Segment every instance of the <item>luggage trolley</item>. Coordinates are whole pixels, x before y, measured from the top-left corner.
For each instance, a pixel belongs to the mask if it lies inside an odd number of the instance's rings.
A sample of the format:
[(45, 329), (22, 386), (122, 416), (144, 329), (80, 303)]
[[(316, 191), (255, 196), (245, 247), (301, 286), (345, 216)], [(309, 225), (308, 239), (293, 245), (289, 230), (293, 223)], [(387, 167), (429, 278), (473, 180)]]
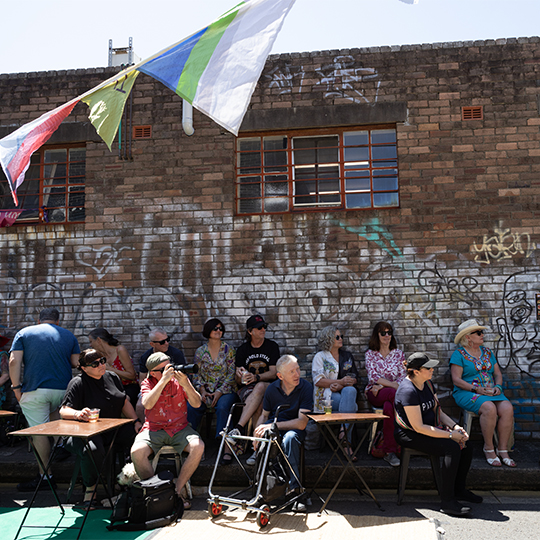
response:
[[(229, 435), (234, 408), (244, 406), (237, 403), (232, 406), (225, 429), (221, 432), (222, 440), (217, 454), (216, 461), (208, 489), (208, 512), (211, 518), (219, 516), (227, 507), (238, 508), (257, 513), (257, 523), (260, 528), (266, 527), (270, 520), (270, 516), (293, 504), (306, 492), (295, 473), (280, 444), (280, 435), (276, 423), (280, 410), (288, 408), (289, 404), (278, 406), (271, 429), (266, 432), (267, 438)], [(226, 445), (230, 450), (247, 478), (248, 486), (227, 496), (215, 495), (212, 490), (218, 467)], [(250, 475), (232, 447), (234, 440), (239, 440), (259, 443), (254, 474)], [(299, 493), (278, 505), (271, 507), (270, 502), (286, 496), (291, 472), (300, 486)], [(244, 494), (251, 493), (251, 498), (239, 498)]]

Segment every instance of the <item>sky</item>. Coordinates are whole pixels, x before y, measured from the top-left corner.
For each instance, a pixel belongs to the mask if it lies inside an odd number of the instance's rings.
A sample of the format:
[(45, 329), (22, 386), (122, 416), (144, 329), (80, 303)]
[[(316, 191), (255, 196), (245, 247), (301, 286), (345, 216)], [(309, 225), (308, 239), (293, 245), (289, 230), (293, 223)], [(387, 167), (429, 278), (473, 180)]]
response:
[[(127, 47), (132, 36), (135, 54), (144, 59), (204, 27), (236, 4), (238, 0), (95, 0), (91, 2), (79, 0), (11, 0), (2, 4), (2, 28), (0, 32), (0, 73), (10, 73), (100, 67), (107, 66), (109, 39), (113, 39), (113, 47)], [(413, 5), (414, 0), (296, 0), (274, 45), (272, 53), (300, 52), (364, 47), (539, 36), (540, 0), (419, 0)]]

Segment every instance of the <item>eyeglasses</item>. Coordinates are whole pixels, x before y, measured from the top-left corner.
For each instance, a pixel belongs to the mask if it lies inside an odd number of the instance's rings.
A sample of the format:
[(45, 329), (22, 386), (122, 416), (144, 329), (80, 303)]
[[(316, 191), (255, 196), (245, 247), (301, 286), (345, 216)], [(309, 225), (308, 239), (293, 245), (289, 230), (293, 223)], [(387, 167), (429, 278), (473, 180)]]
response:
[(152, 341), (152, 343), (156, 343), (160, 345), (164, 345), (166, 343), (170, 342), (171, 337), (168, 337), (164, 339), (159, 341)]
[(336, 335), (335, 338), (337, 340), (342, 340), (343, 338), (343, 336), (341, 335)]
[(106, 364), (107, 360), (105, 357), (101, 357), (101, 358), (85, 365), (82, 367), (87, 367), (96, 368), (100, 365)]
[(380, 332), (379, 331), (379, 335), (382, 336), (392, 336), (392, 331), (388, 330)]
[(218, 331), (223, 332), (224, 330), (225, 329), (221, 326), (219, 325), (214, 328), (213, 327), (213, 331)]
[(473, 332), (470, 334), (475, 334), (479, 336), (481, 336), (485, 333), (484, 332), (483, 330), (478, 330)]

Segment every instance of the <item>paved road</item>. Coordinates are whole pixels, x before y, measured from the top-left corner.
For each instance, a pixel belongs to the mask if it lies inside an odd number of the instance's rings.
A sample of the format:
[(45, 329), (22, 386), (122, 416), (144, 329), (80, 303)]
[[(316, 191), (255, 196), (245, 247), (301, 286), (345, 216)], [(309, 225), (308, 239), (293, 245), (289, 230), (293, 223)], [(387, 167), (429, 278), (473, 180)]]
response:
[[(540, 492), (479, 492), (485, 499), (481, 505), (473, 505), (473, 516), (468, 518), (453, 518), (439, 513), (438, 495), (433, 491), (407, 491), (402, 505), (397, 507), (395, 491), (374, 490), (384, 510), (379, 510), (372, 500), (351, 490), (336, 493), (329, 505), (327, 514), (316, 515), (320, 505), (315, 498), (307, 516), (286, 512), (272, 517), (269, 526), (261, 532), (277, 538), (281, 535), (290, 539), (291, 532), (302, 532), (302, 540), (380, 540), (500, 540), (537, 540), (540, 536)], [(200, 496), (194, 500), (193, 508), (179, 524), (183, 537), (192, 527), (197, 537), (202, 538), (241, 540), (259, 533), (254, 514), (250, 515), (240, 510), (229, 510), (212, 522), (207, 516), (207, 504), (204, 496)], [(0, 484), (0, 507), (25, 505), (26, 496), (16, 493), (14, 484)], [(168, 528), (158, 532), (153, 538), (157, 540), (177, 539), (179, 530)], [(39, 493), (38, 506), (55, 506), (51, 494)]]

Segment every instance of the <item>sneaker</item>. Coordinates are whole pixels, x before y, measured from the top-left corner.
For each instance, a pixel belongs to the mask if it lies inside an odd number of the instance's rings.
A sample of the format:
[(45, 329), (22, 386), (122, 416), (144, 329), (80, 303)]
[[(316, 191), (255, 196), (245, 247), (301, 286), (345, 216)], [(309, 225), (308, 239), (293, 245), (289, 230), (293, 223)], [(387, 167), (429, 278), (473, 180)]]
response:
[[(16, 487), (19, 492), (31, 492), (35, 491), (37, 487), (41, 477), (38, 473), (34, 479), (24, 482), (19, 483)], [(44, 478), (40, 486), (40, 490), (46, 490), (50, 489), (46, 478)], [(51, 482), (55, 489), (56, 488), (56, 484), (55, 480), (51, 477)]]
[(293, 503), (292, 507), (292, 511), (296, 513), (307, 513), (306, 498), (305, 494), (304, 495), (300, 497)]
[(238, 442), (231, 436), (241, 436), (240, 430), (237, 428), (235, 428), (228, 432), (227, 438), (227, 442), (231, 445), (233, 446)]
[(471, 490), (464, 489), (463, 491), (456, 493), (456, 499), (463, 501), (470, 502), (478, 504), (483, 502), (483, 497), (480, 496), (470, 491)]
[(400, 461), (398, 457), (397, 457), (395, 453), (391, 452), (391, 453), (386, 454), (383, 459), (393, 467), (399, 467), (400, 465)]
[(459, 502), (455, 501), (451, 501), (446, 503), (441, 506), (440, 511), (445, 514), (456, 517), (466, 516), (470, 514), (470, 507), (462, 506)]
[(252, 455), (246, 460), (246, 464), (250, 466), (254, 466), (256, 463), (257, 452), (255, 450)]

